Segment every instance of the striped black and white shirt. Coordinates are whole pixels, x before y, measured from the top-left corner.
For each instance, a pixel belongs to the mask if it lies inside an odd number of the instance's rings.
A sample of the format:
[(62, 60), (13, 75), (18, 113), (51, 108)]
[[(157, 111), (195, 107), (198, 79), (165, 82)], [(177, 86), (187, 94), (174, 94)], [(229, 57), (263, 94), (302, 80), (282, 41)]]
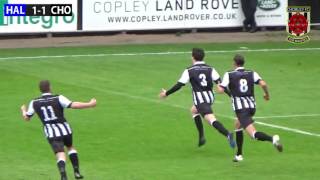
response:
[(215, 96), (214, 98), (213, 87), (213, 82), (217, 82), (220, 81), (220, 77), (216, 70), (213, 68), (205, 64), (205, 62), (202, 61), (194, 63), (194, 65), (190, 67), (185, 70), (184, 71), (181, 77), (178, 82), (184, 84), (190, 82), (192, 87), (193, 99), (194, 105), (196, 105), (204, 103), (212, 104), (214, 102)]
[(64, 116), (64, 108), (68, 108), (71, 106), (72, 102), (67, 98), (61, 95), (53, 95), (49, 93), (45, 93), (40, 97), (35, 99), (30, 102), (27, 113), (27, 116), (31, 117), (36, 113), (42, 121), (44, 132), (47, 138), (52, 139), (50, 138), (55, 138), (70, 135), (72, 134), (72, 130), (70, 126), (67, 122)]
[(254, 84), (258, 84), (261, 79), (261, 77), (256, 72), (248, 70), (246, 70), (242, 67), (238, 67), (233, 71), (227, 72), (224, 76), (221, 84), (220, 85), (221, 87), (229, 89), (232, 97), (232, 104), (234, 111), (237, 111), (245, 109), (254, 109), (256, 108), (256, 104), (254, 94)]

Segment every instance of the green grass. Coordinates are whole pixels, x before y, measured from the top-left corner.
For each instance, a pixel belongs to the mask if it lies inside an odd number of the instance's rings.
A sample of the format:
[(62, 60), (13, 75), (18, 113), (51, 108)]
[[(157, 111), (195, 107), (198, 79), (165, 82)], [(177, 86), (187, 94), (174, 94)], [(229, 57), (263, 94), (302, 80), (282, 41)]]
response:
[[(54, 92), (76, 101), (85, 101), (93, 97), (97, 97), (98, 105), (95, 109), (81, 110), (66, 110), (66, 116), (74, 131), (74, 143), (80, 154), (82, 172), (88, 180), (153, 180), (236, 179), (286, 179), (318, 179), (320, 155), (319, 137), (309, 136), (258, 125), (259, 130), (272, 134), (280, 134), (286, 150), (281, 154), (277, 153), (269, 143), (257, 142), (245, 136), (244, 153), (245, 161), (237, 164), (231, 162), (234, 153), (228, 146), (225, 139), (210, 126), (205, 124), (207, 143), (205, 147), (197, 149), (197, 134), (188, 109), (192, 104), (189, 86), (164, 101), (158, 100), (157, 95), (162, 87), (168, 88), (175, 83), (183, 71), (191, 62), (189, 54), (172, 55), (117, 56), (16, 60), (0, 60), (1, 103), (0, 180), (58, 180), (58, 173), (55, 163), (55, 159), (43, 134), (40, 122), (36, 116), (29, 124), (21, 120), (19, 108), (21, 104), (26, 103), (39, 94), (37, 87), (38, 81), (42, 79), (51, 79)], [(298, 114), (320, 114), (319, 106), (320, 90), (319, 76), (320, 70), (320, 51), (249, 52), (243, 53), (247, 59), (247, 68), (256, 70), (270, 84), (271, 102), (265, 103), (262, 99), (261, 90), (257, 89), (256, 93), (258, 106), (257, 116), (293, 115)], [(208, 44), (144, 45), (111, 46), (0, 50), (0, 57), (81, 54), (148, 52), (188, 51), (194, 46), (203, 47), (207, 50), (235, 50), (244, 46), (250, 49), (273, 48), (291, 48), (320, 47), (320, 42), (316, 41), (298, 46), (287, 43), (242, 43)], [(259, 119), (259, 121), (307, 131), (320, 134), (319, 117), (294, 117), (290, 118)], [(231, 68), (231, 59), (235, 53), (209, 53), (206, 58), (207, 63), (214, 66), (221, 75)], [(219, 94), (213, 110), (219, 115), (233, 116), (229, 99)], [(232, 120), (218, 115), (219, 120), (229, 129), (233, 128)], [(72, 180), (71, 165), (68, 162), (68, 173)]]

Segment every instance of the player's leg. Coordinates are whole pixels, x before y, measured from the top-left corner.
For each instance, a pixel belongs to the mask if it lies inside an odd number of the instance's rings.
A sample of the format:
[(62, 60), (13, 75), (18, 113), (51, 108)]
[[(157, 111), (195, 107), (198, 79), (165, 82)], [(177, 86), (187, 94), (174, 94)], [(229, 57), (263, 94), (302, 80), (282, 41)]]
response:
[(72, 164), (74, 171), (74, 175), (76, 179), (81, 179), (85, 178), (81, 175), (80, 171), (79, 162), (78, 154), (76, 150), (72, 145), (71, 147), (67, 147), (68, 151), (69, 158)]
[(271, 136), (263, 132), (257, 132), (255, 126), (254, 128), (252, 117), (254, 114), (255, 110), (253, 108), (252, 110), (243, 112), (237, 113), (237, 115), (242, 126), (243, 127), (244, 127), (247, 133), (254, 139), (256, 139), (260, 141), (267, 141), (273, 143), (273, 144), (279, 152), (282, 152), (283, 147), (282, 146), (280, 142), (280, 139), (278, 135)]
[(57, 152), (56, 155), (57, 161), (57, 165), (61, 176), (61, 180), (67, 180), (66, 170), (65, 166), (66, 158), (65, 152)]
[(235, 143), (233, 139), (233, 133), (229, 132), (223, 125), (223, 124), (219, 122), (216, 118), (214, 114), (207, 114), (204, 116), (208, 123), (212, 126), (217, 130), (218, 130), (218, 132), (226, 137), (227, 137), (229, 144), (231, 148), (235, 148)]
[(240, 111), (236, 112), (238, 118), (242, 126), (243, 127), (244, 127), (246, 131), (251, 137), (260, 141), (268, 141), (272, 142), (272, 137), (262, 132), (257, 132), (253, 124), (254, 122), (252, 119), (252, 117), (255, 111), (254, 110), (247, 109)]
[(64, 144), (62, 140), (63, 139), (54, 139), (56, 140), (51, 139), (53, 140), (49, 140), (49, 142), (56, 156), (58, 169), (60, 173), (61, 176), (61, 180), (67, 180), (67, 178), (65, 166), (66, 158), (64, 150)]
[(235, 120), (235, 124), (236, 140), (237, 148), (237, 152), (234, 158), (235, 163), (236, 162), (244, 160), (243, 159), (242, 152), (243, 154), (242, 150), (243, 142), (243, 128), (242, 128), (240, 123), (237, 117)]
[(257, 132), (253, 124), (250, 124), (246, 129), (246, 130), (252, 138), (256, 139), (260, 141), (267, 141), (272, 143), (279, 152), (282, 152), (283, 150), (282, 144), (280, 142), (280, 137), (277, 135), (271, 136), (263, 132)]
[(74, 175), (76, 179), (81, 179), (85, 178), (81, 175), (80, 171), (79, 162), (78, 154), (77, 151), (73, 146), (72, 133), (71, 135), (65, 136), (64, 141), (68, 151), (69, 158), (72, 164), (74, 171)]
[(233, 139), (233, 134), (228, 131), (216, 118), (211, 108), (211, 104), (205, 103), (203, 103), (196, 106), (198, 112), (206, 119), (208, 123), (216, 129), (223, 135), (226, 137), (227, 137), (229, 144), (232, 148), (235, 148), (235, 143)]
[(195, 123), (198, 131), (199, 139), (198, 146), (200, 147), (205, 144), (206, 140), (205, 141), (204, 130), (202, 120), (200, 115), (197, 110), (195, 106), (192, 106), (190, 110)]
[(202, 104), (196, 106), (197, 109), (201, 114), (207, 121), (210, 125), (214, 127), (219, 132), (226, 137), (227, 137), (229, 144), (232, 148), (235, 148), (235, 143), (233, 139), (233, 134), (228, 131), (216, 118), (211, 108), (211, 104), (202, 103)]
[(253, 124), (251, 124), (247, 126), (246, 129), (247, 132), (251, 137), (260, 141), (267, 141), (272, 142), (272, 137), (269, 135), (263, 132), (257, 132)]

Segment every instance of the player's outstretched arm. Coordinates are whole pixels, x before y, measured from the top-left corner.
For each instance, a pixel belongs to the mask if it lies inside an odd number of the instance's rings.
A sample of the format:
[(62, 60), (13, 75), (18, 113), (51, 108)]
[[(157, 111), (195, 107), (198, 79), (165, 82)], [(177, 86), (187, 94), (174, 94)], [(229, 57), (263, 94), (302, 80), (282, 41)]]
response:
[(270, 95), (269, 94), (268, 87), (265, 81), (261, 80), (259, 82), (260, 87), (263, 89), (264, 93), (264, 98), (266, 101), (270, 100)]
[(162, 89), (159, 94), (159, 97), (162, 99), (166, 98), (168, 96), (166, 94), (167, 90), (163, 89)]
[(71, 106), (70, 107), (70, 108), (75, 109), (82, 109), (95, 107), (97, 102), (95, 98), (93, 98), (88, 102), (72, 102)]
[(184, 84), (180, 82), (179, 82), (170, 89), (168, 91), (164, 89), (162, 89), (159, 95), (159, 97), (163, 99), (170, 95), (171, 94), (175, 93), (177, 91), (182, 87), (186, 84)]
[(27, 115), (27, 110), (26, 105), (23, 104), (21, 107), (21, 111), (23, 119), (27, 121), (30, 121), (31, 118), (28, 116)]

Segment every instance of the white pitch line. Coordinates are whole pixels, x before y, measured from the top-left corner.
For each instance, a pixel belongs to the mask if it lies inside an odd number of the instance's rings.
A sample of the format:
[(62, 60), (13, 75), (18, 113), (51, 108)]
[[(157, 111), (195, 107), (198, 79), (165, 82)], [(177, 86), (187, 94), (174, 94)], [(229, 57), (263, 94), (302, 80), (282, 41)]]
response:
[(296, 115), (287, 115), (271, 116), (259, 116), (254, 118), (257, 119), (267, 119), (280, 118), (284, 118), (299, 117), (319, 117), (320, 115), (320, 114), (298, 114)]
[[(142, 100), (148, 102), (165, 105), (168, 106), (186, 110), (188, 110), (190, 109), (186, 107), (181, 105), (169, 103), (157, 99), (153, 99), (139, 96), (132, 95), (127, 93), (108, 90), (100, 88), (91, 87), (87, 87), (85, 88), (90, 88), (98, 91), (116, 95), (127, 97), (133, 99)], [(297, 129), (287, 127), (273, 124), (261, 122), (259, 121), (255, 121), (255, 123), (260, 125), (269, 127), (279, 129), (286, 131), (293, 132), (299, 134), (308, 135), (318, 137), (320, 137), (320, 134), (313, 133)], [(222, 117), (233, 120), (235, 119), (235, 117), (222, 114), (217, 114), (216, 112), (216, 115)], [(76, 86), (81, 87), (83, 86), (76, 85)]]
[(293, 132), (301, 134), (313, 136), (320, 137), (320, 134), (313, 133), (305, 131), (300, 130), (298, 129), (290, 128), (282, 126), (272, 124), (256, 121), (255, 122), (256, 124), (260, 124), (261, 125), (270, 127), (280, 129), (287, 131)]
[[(314, 133), (309, 132), (298, 129), (292, 128), (287, 127), (273, 124), (257, 121), (255, 121), (255, 123), (260, 125), (269, 127), (279, 129), (286, 131), (292, 132), (305, 135), (320, 137), (320, 134)], [(180, 105), (170, 104), (166, 103), (162, 103), (165, 105), (174, 107), (188, 110), (189, 108), (184, 107)], [(222, 114), (215, 114), (218, 116), (233, 120), (236, 118), (234, 117)], [(298, 116), (293, 116), (296, 117), (303, 117), (300, 115), (296, 115)], [(158, 103), (159, 103), (159, 101), (155, 102)], [(309, 115), (305, 115), (303, 116), (307, 116)], [(256, 119), (258, 118), (253, 118)]]
[[(156, 55), (171, 55), (186, 54), (190, 54), (189, 50), (184, 52), (182, 51), (180, 52), (163, 52), (143, 53), (116, 53), (96, 54), (86, 54), (66, 55), (62, 55), (42, 56), (27, 56), (5, 57), (1, 57), (0, 60), (14, 60), (39, 59), (60, 58), (68, 58), (89, 57), (95, 57), (116, 56), (135, 56)], [(229, 50), (214, 50), (210, 51), (210, 50), (206, 51), (206, 53), (213, 53), (211, 54), (218, 53), (227, 53), (248, 52), (267, 52), (288, 51), (311, 51), (320, 50), (320, 48), (282, 48), (284, 49), (278, 48), (280, 49), (249, 49)]]

